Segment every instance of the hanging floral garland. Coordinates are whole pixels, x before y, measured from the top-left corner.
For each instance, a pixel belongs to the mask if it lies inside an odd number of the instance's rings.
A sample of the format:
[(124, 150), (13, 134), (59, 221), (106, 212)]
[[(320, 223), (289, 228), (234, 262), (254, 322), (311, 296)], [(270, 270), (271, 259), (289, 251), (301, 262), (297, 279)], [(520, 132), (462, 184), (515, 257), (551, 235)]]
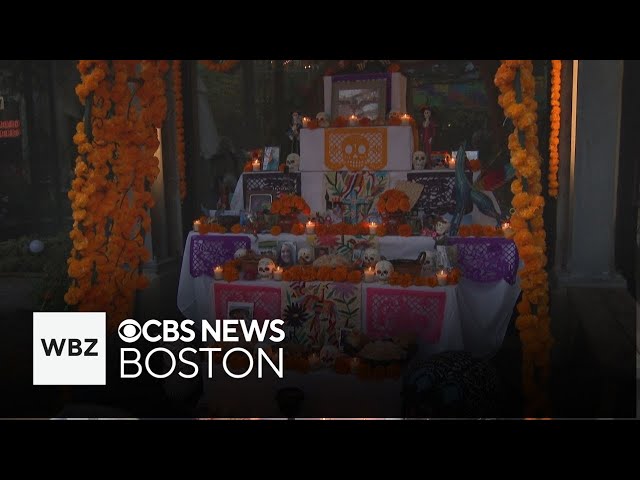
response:
[(186, 177), (185, 149), (184, 130), (183, 102), (182, 91), (182, 77), (181, 68), (182, 62), (179, 60), (173, 60), (172, 65), (172, 83), (175, 102), (175, 116), (177, 144), (176, 148), (177, 152), (177, 160), (179, 180), (179, 190), (181, 202), (186, 196), (186, 190), (187, 186)]
[(221, 61), (207, 60), (200, 60), (201, 64), (211, 71), (220, 72), (224, 73), (229, 71), (235, 67), (239, 62), (239, 60), (225, 60)]
[(516, 323), (522, 343), (523, 355), (523, 388), (527, 404), (527, 416), (540, 416), (548, 407), (545, 387), (549, 375), (551, 346), (553, 342), (550, 330), (548, 279), (545, 267), (547, 263), (544, 222), (542, 217), (544, 204), (541, 181), (541, 158), (538, 151), (537, 124), (537, 103), (534, 98), (535, 90), (535, 79), (533, 75), (533, 65), (531, 60), (503, 60), (495, 76), (495, 84), (500, 90), (499, 103), (514, 126), (514, 132), (509, 135), (508, 144), (516, 174), (511, 186), (514, 196), (512, 202), (515, 211), (509, 220), (515, 232), (514, 239), (524, 266), (519, 273), (522, 292), (522, 297), (517, 306), (518, 316)]
[(551, 81), (551, 107), (550, 120), (551, 124), (549, 146), (550, 155), (549, 158), (549, 171), (548, 178), (549, 182), (548, 191), (550, 196), (557, 198), (559, 185), (558, 181), (559, 159), (559, 153), (558, 149), (559, 143), (560, 117), (560, 99), (561, 77), (561, 60), (552, 60)]
[(75, 177), (68, 195), (71, 201), (74, 222), (70, 237), (74, 243), (68, 262), (68, 273), (72, 282), (64, 297), (68, 305), (76, 305), (80, 311), (106, 311), (109, 326), (114, 327), (123, 319), (131, 315), (136, 290), (145, 288), (149, 282), (142, 274), (142, 264), (150, 260), (151, 255), (144, 245), (144, 237), (151, 227), (149, 210), (153, 205), (151, 187), (159, 173), (158, 159), (155, 154), (159, 146), (157, 131), (165, 118), (167, 106), (164, 75), (168, 70), (168, 62), (151, 60), (81, 60), (78, 65), (82, 80), (75, 91), (85, 108), (85, 118), (77, 126), (74, 139), (78, 152), (75, 169)]

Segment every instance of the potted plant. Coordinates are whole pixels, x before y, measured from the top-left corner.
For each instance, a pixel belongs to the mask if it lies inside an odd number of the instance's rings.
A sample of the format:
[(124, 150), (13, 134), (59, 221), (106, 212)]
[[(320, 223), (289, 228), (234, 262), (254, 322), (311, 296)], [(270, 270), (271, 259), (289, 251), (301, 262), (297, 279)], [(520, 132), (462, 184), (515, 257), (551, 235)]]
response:
[(271, 205), (271, 213), (279, 215), (278, 225), (281, 227), (283, 233), (290, 233), (292, 227), (299, 221), (298, 216), (301, 214), (310, 215), (310, 208), (306, 201), (300, 196), (293, 194), (281, 194), (278, 198), (273, 201)]

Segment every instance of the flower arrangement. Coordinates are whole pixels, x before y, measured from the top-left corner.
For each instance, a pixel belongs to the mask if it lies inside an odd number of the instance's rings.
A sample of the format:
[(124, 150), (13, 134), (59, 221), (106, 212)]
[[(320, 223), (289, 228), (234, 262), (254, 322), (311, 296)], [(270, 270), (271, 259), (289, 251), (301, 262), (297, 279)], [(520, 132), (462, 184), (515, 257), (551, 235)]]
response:
[(561, 78), (561, 68), (562, 64), (561, 60), (552, 60), (551, 81), (551, 96), (550, 100), (551, 106), (550, 119), (551, 125), (549, 145), (549, 158), (548, 191), (550, 196), (557, 198), (559, 185), (558, 181), (559, 159), (559, 154), (558, 150), (559, 142), (560, 118), (560, 100)]
[[(414, 276), (410, 274), (405, 274), (395, 271), (389, 276), (389, 285), (402, 286), (403, 288), (407, 288), (411, 286), (427, 286), (433, 288), (438, 286), (437, 276), (433, 275), (426, 277), (418, 276)], [(453, 285), (457, 284), (462, 276), (462, 272), (455, 266), (447, 275), (447, 285)]]
[(341, 223), (329, 224), (319, 224), (315, 226), (315, 231), (318, 236), (331, 235), (369, 235), (369, 224), (365, 222), (355, 224), (351, 224), (340, 222)]
[(304, 225), (300, 223), (297, 223), (292, 226), (291, 233), (294, 235), (301, 235), (305, 234), (306, 230)]
[(234, 224), (230, 229), (231, 233), (237, 234), (242, 233), (245, 231), (244, 227), (239, 224)]
[(406, 193), (396, 189), (388, 189), (378, 199), (376, 205), (377, 209), (380, 214), (405, 213), (409, 212), (410, 208), (410, 203), (409, 198)]
[(281, 194), (278, 198), (273, 201), (271, 205), (271, 214), (288, 215), (296, 215), (302, 213), (306, 215), (310, 215), (310, 208), (306, 201), (300, 196), (293, 194)]
[(172, 83), (175, 105), (176, 142), (176, 153), (178, 169), (180, 198), (182, 202), (186, 196), (186, 189), (187, 185), (186, 178), (185, 147), (183, 109), (181, 60), (173, 60), (172, 65)]
[(545, 268), (547, 261), (543, 213), (544, 201), (541, 182), (541, 158), (538, 151), (537, 120), (535, 94), (535, 79), (533, 75), (533, 65), (531, 60), (503, 60), (495, 76), (494, 82), (500, 91), (499, 102), (505, 113), (515, 126), (514, 131), (510, 134), (508, 144), (516, 174), (511, 186), (514, 197), (512, 203), (515, 210), (510, 219), (510, 226), (515, 232), (514, 238), (520, 257), (524, 262), (524, 267), (520, 272), (522, 297), (517, 306), (518, 316), (516, 323), (523, 346), (523, 388), (526, 400), (527, 416), (534, 416), (547, 410), (549, 406), (545, 390), (550, 371), (550, 353), (553, 340), (550, 330), (548, 280)]
[(202, 235), (209, 233), (227, 233), (227, 229), (221, 225), (216, 223), (213, 223), (209, 217), (202, 216), (199, 219), (200, 224), (198, 229), (198, 233)]
[(277, 226), (273, 226), (270, 230), (271, 235), (275, 236), (279, 236), (282, 232), (282, 228), (280, 226), (276, 225)]
[(410, 225), (406, 224), (403, 224), (398, 227), (398, 235), (402, 236), (403, 237), (407, 237), (412, 236), (413, 232), (413, 230)]
[(286, 281), (303, 281), (307, 282), (316, 281), (328, 281), (339, 282), (360, 283), (362, 279), (362, 273), (358, 270), (349, 271), (348, 267), (340, 266), (335, 268), (326, 266), (320, 267), (296, 265), (284, 271), (283, 278)]
[(151, 259), (151, 253), (144, 247), (144, 237), (151, 227), (149, 211), (153, 205), (151, 188), (159, 173), (158, 158), (154, 155), (160, 145), (157, 132), (165, 118), (167, 107), (165, 75), (169, 69), (168, 61), (146, 60), (82, 60), (77, 63), (82, 82), (76, 87), (76, 93), (85, 108), (84, 120), (78, 123), (73, 139), (78, 152), (75, 164), (75, 176), (68, 194), (71, 204), (74, 222), (69, 236), (73, 243), (68, 262), (68, 274), (72, 282), (65, 295), (65, 302), (81, 311), (106, 311), (109, 330), (115, 327), (132, 313), (135, 291), (147, 287), (148, 281), (142, 273), (142, 265)]
[(240, 261), (235, 259), (226, 261), (223, 266), (223, 279), (229, 282), (236, 281), (240, 279), (239, 271)]

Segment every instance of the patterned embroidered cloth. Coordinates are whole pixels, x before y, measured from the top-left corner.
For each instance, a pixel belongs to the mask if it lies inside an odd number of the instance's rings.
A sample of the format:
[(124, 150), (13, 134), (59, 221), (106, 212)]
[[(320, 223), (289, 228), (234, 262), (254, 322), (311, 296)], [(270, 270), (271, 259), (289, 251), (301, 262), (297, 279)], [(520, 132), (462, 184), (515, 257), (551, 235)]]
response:
[(235, 251), (240, 248), (251, 249), (251, 241), (248, 236), (208, 235), (193, 235), (191, 238), (190, 273), (192, 277), (197, 277), (203, 275), (213, 276), (212, 273), (213, 268), (233, 258)]
[(366, 303), (367, 312), (365, 320), (367, 333), (374, 338), (385, 338), (404, 333), (417, 333), (424, 342), (431, 344), (439, 343), (443, 324), (446, 299), (446, 293), (441, 291), (437, 292), (383, 288), (367, 288)]
[(515, 243), (511, 240), (503, 238), (477, 237), (450, 237), (449, 243), (458, 247), (458, 265), (466, 278), (479, 282), (495, 282), (503, 279), (512, 286), (515, 282), (519, 265), (519, 257)]

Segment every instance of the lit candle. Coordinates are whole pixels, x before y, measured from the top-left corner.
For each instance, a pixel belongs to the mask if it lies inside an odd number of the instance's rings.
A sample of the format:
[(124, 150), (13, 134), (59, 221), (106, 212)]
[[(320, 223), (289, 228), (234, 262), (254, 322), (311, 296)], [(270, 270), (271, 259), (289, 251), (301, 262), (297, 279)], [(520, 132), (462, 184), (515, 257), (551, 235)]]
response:
[(349, 125), (352, 126), (357, 126), (359, 121), (357, 116), (354, 114), (352, 114), (349, 118)]
[(369, 229), (370, 235), (375, 235), (377, 230), (377, 225), (375, 222), (371, 222), (369, 226)]
[(282, 267), (279, 266), (274, 270), (273, 275), (273, 279), (277, 281), (281, 281), (283, 278), (283, 271)]
[(222, 266), (216, 266), (214, 270), (214, 276), (215, 280), (222, 280), (223, 278), (223, 270)]
[(193, 223), (193, 229), (195, 232), (199, 232), (200, 227), (201, 223), (200, 220), (195, 220)]
[(444, 270), (440, 270), (440, 271), (436, 273), (438, 284), (441, 286), (445, 286), (447, 283), (447, 274)]
[(455, 169), (455, 163), (456, 165), (455, 157), (451, 156), (448, 160), (448, 165), (449, 169)]
[(351, 373), (356, 374), (358, 370), (359, 364), (360, 366), (360, 359), (356, 357), (352, 358), (350, 363)]
[(304, 128), (307, 128), (310, 121), (310, 118), (308, 117), (303, 117), (302, 122)]
[(306, 233), (310, 235), (314, 234), (315, 230), (315, 224), (310, 219), (306, 224)]
[(321, 365), (320, 358), (318, 354), (316, 353), (312, 353), (308, 358), (310, 368), (312, 369), (316, 369), (320, 367)]
[(253, 165), (253, 172), (260, 171), (260, 163), (259, 159), (255, 159), (253, 162), (252, 167)]
[(370, 283), (374, 281), (375, 277), (375, 272), (373, 268), (374, 267), (370, 267), (364, 271), (364, 279), (365, 283)]
[(501, 226), (503, 233), (505, 238), (512, 238), (514, 234), (513, 230), (510, 225), (510, 222), (504, 222)]
[(402, 125), (409, 125), (410, 123), (411, 117), (407, 114), (406, 113), (401, 116), (401, 121)]

